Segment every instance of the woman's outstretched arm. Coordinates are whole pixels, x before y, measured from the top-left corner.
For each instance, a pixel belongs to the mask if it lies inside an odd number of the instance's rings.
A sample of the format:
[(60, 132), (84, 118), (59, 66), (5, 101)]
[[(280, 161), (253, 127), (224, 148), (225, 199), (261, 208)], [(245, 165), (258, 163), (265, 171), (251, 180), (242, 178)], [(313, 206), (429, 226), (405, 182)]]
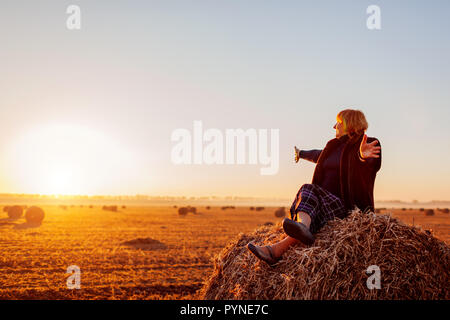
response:
[(300, 158), (303, 159), (310, 161), (314, 163), (317, 163), (319, 157), (322, 151), (323, 150), (316, 150), (318, 149), (310, 150), (299, 150), (296, 146), (295, 148), (295, 162), (298, 162)]
[(376, 171), (380, 170), (381, 164), (381, 145), (378, 139), (372, 138), (368, 139), (365, 134), (361, 142), (360, 148), (358, 154), (360, 161), (365, 163)]

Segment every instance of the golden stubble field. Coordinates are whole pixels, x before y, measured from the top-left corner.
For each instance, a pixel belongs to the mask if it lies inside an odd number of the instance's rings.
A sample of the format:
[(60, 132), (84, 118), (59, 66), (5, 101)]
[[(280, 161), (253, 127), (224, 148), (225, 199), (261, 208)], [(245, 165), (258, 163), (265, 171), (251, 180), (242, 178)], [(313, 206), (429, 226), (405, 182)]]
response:
[[(46, 216), (42, 225), (38, 227), (28, 227), (23, 219), (12, 221), (3, 211), (0, 220), (0, 299), (195, 299), (198, 291), (213, 269), (212, 259), (228, 242), (242, 232), (246, 233), (267, 222), (277, 223), (283, 219), (274, 216), (275, 208), (267, 208), (262, 211), (252, 211), (247, 207), (223, 210), (219, 207), (211, 207), (210, 211), (203, 207), (197, 207), (198, 213), (179, 217), (178, 209), (171, 207), (128, 207), (117, 212), (104, 211), (101, 207), (70, 207), (63, 209), (57, 206), (43, 206)], [(420, 210), (385, 210), (408, 224), (420, 225), (427, 229), (432, 229), (436, 237), (450, 243), (450, 215), (436, 210), (434, 216), (427, 216)], [(66, 269), (74, 264), (81, 269), (81, 289), (68, 289), (66, 283), (68, 276)]]

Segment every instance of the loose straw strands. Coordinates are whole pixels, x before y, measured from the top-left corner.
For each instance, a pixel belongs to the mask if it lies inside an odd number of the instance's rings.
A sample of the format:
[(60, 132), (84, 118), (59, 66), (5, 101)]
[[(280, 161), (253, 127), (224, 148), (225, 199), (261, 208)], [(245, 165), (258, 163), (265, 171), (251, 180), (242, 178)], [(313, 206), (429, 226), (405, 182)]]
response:
[[(251, 300), (255, 299), (282, 300), (295, 299), (450, 299), (450, 250), (449, 246), (419, 228), (408, 226), (388, 215), (376, 215), (372, 213), (363, 213), (357, 209), (344, 219), (331, 221), (316, 234), (316, 241), (312, 246), (306, 247), (301, 244), (290, 247), (281, 260), (274, 268), (269, 266), (252, 255), (245, 246), (251, 241), (258, 245), (269, 245), (281, 240), (285, 237), (281, 224), (261, 227), (250, 234), (240, 234), (235, 240), (228, 244), (214, 260), (214, 271), (199, 293), (200, 299), (242, 299)], [(372, 265), (379, 266), (381, 273), (381, 289), (368, 289), (366, 282), (370, 274), (366, 273), (367, 268)]]

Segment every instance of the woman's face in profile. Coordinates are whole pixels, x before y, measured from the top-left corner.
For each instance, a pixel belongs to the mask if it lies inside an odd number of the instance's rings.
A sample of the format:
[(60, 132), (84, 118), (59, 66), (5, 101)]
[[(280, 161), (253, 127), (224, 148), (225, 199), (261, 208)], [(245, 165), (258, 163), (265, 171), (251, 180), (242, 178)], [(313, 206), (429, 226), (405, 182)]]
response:
[(344, 126), (341, 119), (337, 119), (337, 121), (335, 125), (333, 127), (336, 131), (336, 138), (339, 138), (345, 134), (346, 134), (345, 129), (344, 131)]

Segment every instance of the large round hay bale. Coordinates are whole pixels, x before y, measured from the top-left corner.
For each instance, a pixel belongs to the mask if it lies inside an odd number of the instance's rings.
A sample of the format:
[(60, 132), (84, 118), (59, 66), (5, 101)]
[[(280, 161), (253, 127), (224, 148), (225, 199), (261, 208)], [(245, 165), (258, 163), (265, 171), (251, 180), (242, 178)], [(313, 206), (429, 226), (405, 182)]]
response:
[[(246, 246), (250, 242), (260, 245), (272, 244), (286, 237), (280, 223), (272, 227), (263, 226), (250, 234), (241, 234), (224, 249), (215, 259), (213, 272), (199, 293), (199, 299), (231, 299), (261, 300), (315, 299), (389, 299), (450, 299), (450, 291), (448, 287), (450, 280), (450, 249), (448, 245), (421, 230), (404, 224), (388, 215), (363, 214), (360, 210), (355, 210), (347, 218), (330, 222), (317, 233), (314, 245), (309, 247), (299, 244), (291, 246), (275, 266), (271, 267), (251, 254)], [(369, 289), (368, 284), (372, 284), (374, 272), (371, 266), (378, 266), (380, 271), (380, 289)]]
[(425, 212), (426, 215), (429, 216), (433, 216), (434, 214), (434, 210), (432, 209), (427, 209)]
[(446, 208), (442, 209), (442, 212), (448, 214), (450, 212), (449, 208)]
[(180, 207), (178, 210), (178, 214), (182, 216), (184, 216), (188, 214), (188, 208), (184, 207)]
[(31, 206), (33, 207), (28, 208), (25, 214), (25, 218), (28, 223), (38, 224), (42, 223), (43, 220), (45, 215), (44, 210), (39, 207), (35, 206)]
[(285, 217), (286, 215), (285, 208), (283, 207), (281, 207), (275, 211), (275, 216), (278, 217)]
[(8, 213), (9, 218), (13, 219), (17, 219), (21, 217), (22, 217), (23, 213), (23, 209), (21, 206), (15, 205), (10, 207), (9, 206)]

